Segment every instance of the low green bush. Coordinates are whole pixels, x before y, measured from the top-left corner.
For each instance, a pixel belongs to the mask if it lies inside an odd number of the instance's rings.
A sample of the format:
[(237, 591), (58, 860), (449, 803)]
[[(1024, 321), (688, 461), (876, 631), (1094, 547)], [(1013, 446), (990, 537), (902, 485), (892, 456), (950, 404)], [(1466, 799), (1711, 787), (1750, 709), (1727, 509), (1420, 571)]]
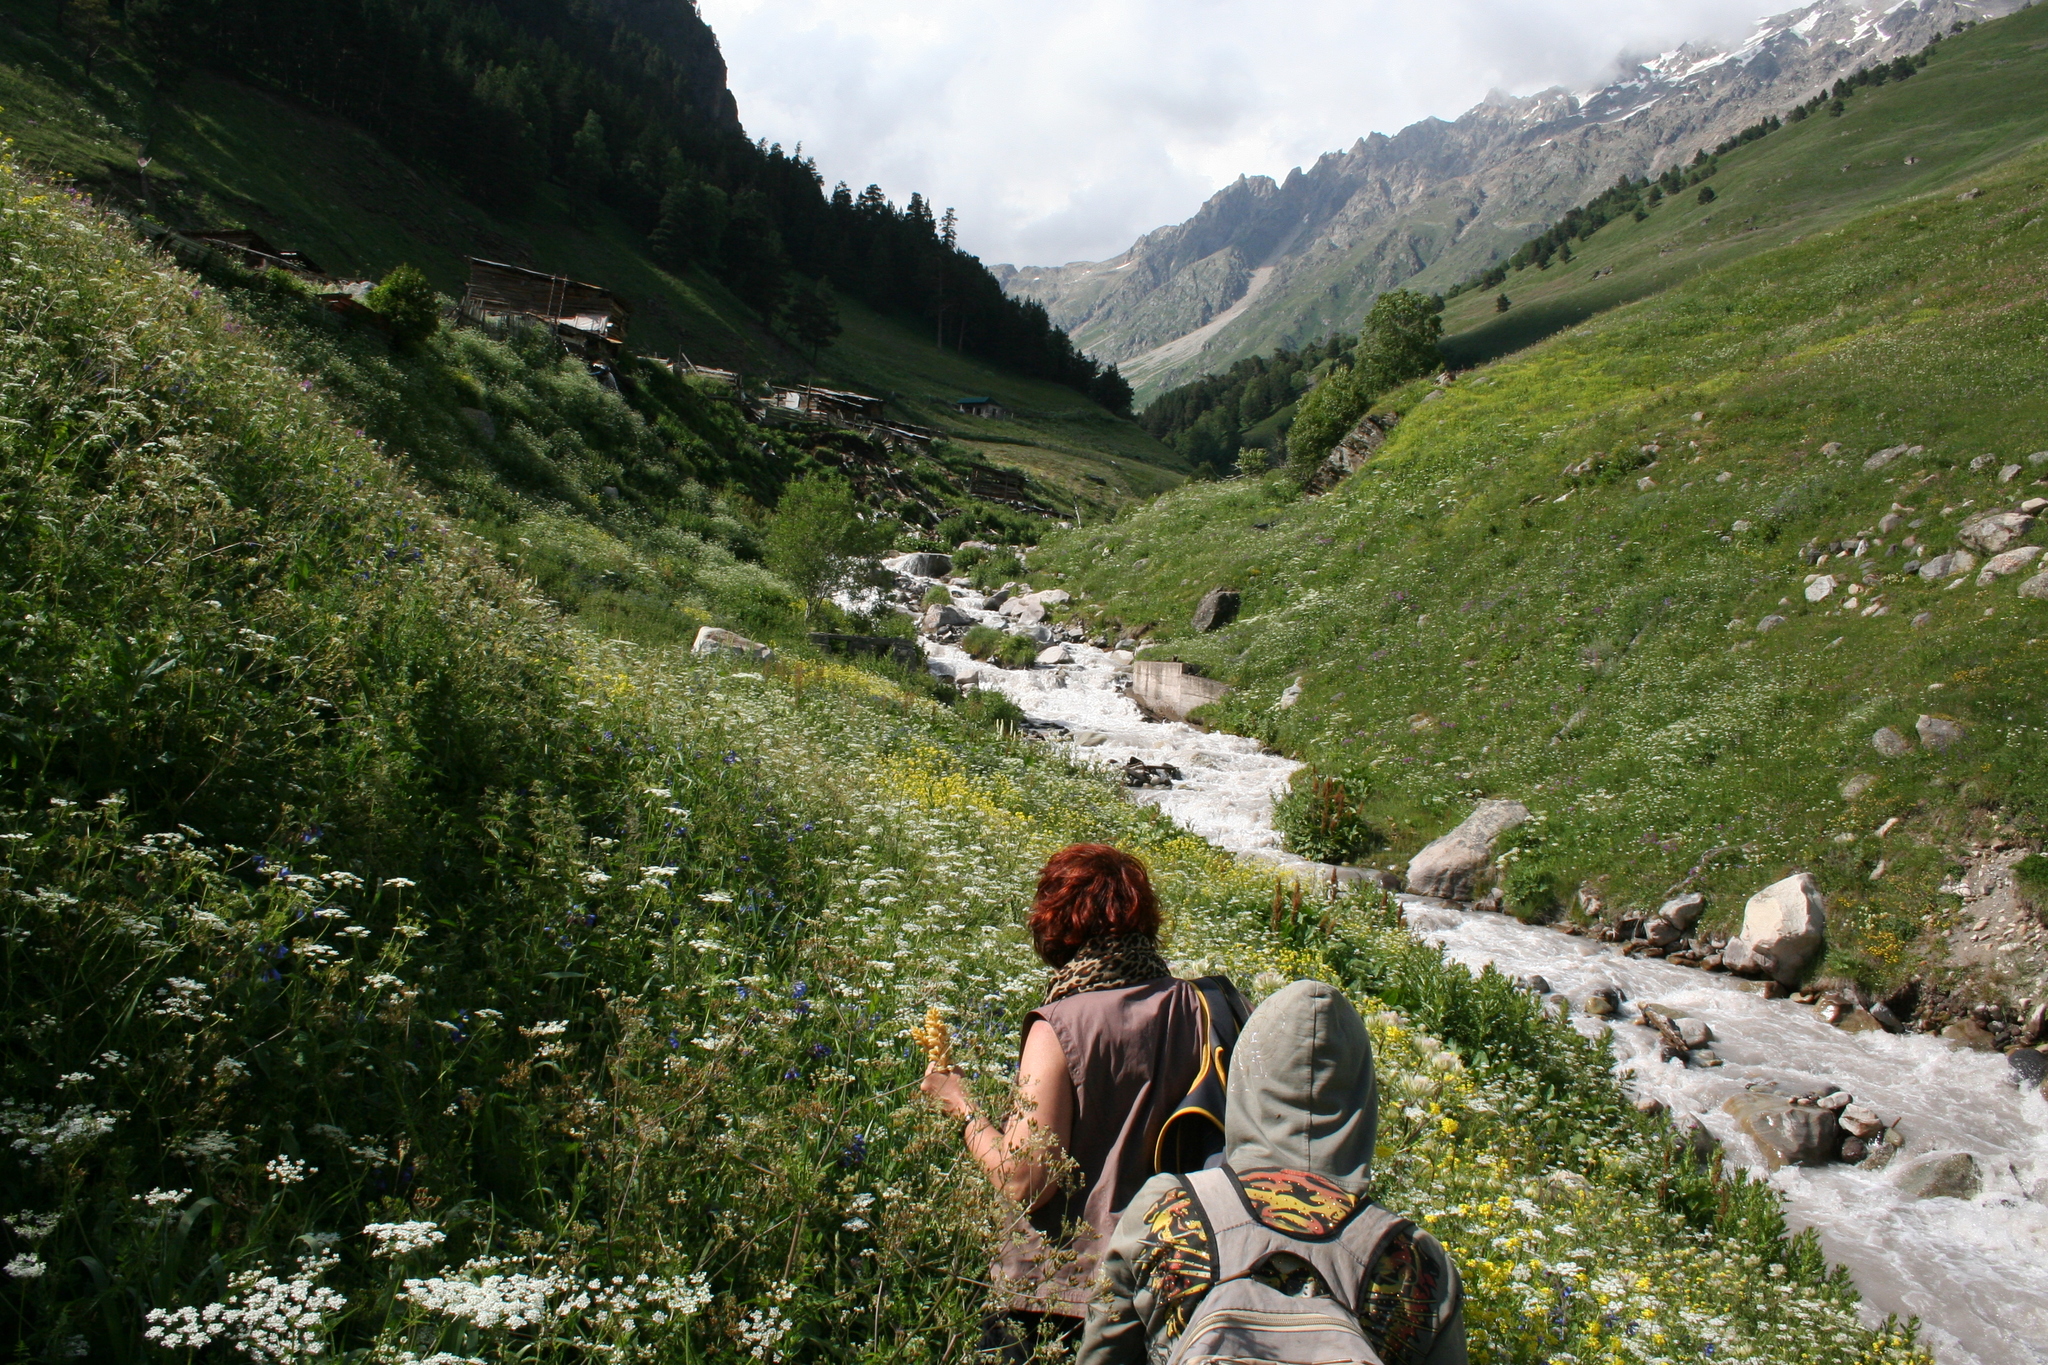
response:
[(1316, 861), (1343, 864), (1352, 863), (1386, 844), (1384, 836), (1366, 820), (1342, 779), (1320, 774), (1310, 767), (1296, 771), (1287, 794), (1275, 804), (1274, 824), (1282, 834), (1287, 851)]

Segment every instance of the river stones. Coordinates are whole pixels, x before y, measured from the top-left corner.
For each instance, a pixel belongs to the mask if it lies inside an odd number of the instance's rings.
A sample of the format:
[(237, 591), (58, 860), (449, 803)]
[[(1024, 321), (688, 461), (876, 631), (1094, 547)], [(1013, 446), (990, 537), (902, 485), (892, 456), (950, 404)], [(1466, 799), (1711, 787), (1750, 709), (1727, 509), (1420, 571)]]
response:
[(1894, 1179), (1896, 1186), (1909, 1197), (1917, 1199), (1950, 1198), (1969, 1199), (1975, 1197), (1982, 1189), (1982, 1173), (1974, 1156), (1966, 1152), (1944, 1152), (1920, 1157), (1904, 1165)]
[(972, 618), (964, 610), (949, 604), (936, 604), (926, 609), (920, 621), (922, 628), (928, 632), (952, 627), (972, 624)]
[(1682, 930), (1690, 930), (1700, 918), (1705, 908), (1705, 897), (1699, 893), (1695, 892), (1670, 899), (1659, 906), (1655, 917), (1670, 921)]
[(1512, 800), (1482, 801), (1465, 821), (1421, 850), (1407, 866), (1407, 888), (1410, 893), (1448, 900), (1469, 900), (1476, 877), (1491, 861), (1493, 842), (1500, 834), (1529, 820), (1529, 811), (1521, 802)]
[(945, 577), (952, 572), (952, 555), (938, 552), (919, 552), (906, 555), (891, 564), (896, 572), (912, 577), (933, 578)]
[(1578, 1006), (1589, 1015), (1597, 1017), (1609, 1017), (1618, 1013), (1622, 998), (1618, 989), (1612, 986), (1601, 986), (1591, 989)]
[(1838, 1121), (1844, 1131), (1855, 1138), (1867, 1140), (1882, 1132), (1884, 1124), (1875, 1110), (1866, 1105), (1849, 1103), (1840, 1110)]
[(1756, 1143), (1769, 1170), (1775, 1171), (1789, 1165), (1811, 1167), (1825, 1164), (1837, 1158), (1842, 1138), (1842, 1130), (1835, 1111), (1797, 1103), (1783, 1096), (1758, 1093), (1747, 1093), (1730, 1098), (1723, 1107), (1740, 1129)]

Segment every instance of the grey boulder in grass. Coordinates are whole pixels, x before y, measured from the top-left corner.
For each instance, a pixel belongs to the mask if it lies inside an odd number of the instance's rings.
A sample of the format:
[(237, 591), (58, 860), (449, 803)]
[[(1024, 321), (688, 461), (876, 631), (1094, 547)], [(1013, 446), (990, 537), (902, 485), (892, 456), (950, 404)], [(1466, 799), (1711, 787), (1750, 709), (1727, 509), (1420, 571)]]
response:
[(1958, 534), (1964, 544), (1987, 554), (1997, 555), (2032, 527), (2035, 518), (2022, 512), (2001, 511), (1973, 518), (1960, 526)]
[(1946, 750), (1962, 740), (1965, 734), (1963, 727), (1955, 722), (1945, 718), (1921, 714), (1916, 723), (1916, 731), (1925, 747), (1937, 751)]
[(1448, 900), (1469, 900), (1477, 875), (1491, 860), (1493, 842), (1501, 834), (1526, 822), (1531, 814), (1521, 802), (1512, 800), (1482, 801), (1464, 822), (1420, 851), (1407, 866), (1407, 886), (1410, 893)]
[(1888, 726), (1880, 729), (1873, 734), (1871, 743), (1874, 749), (1884, 757), (1900, 757), (1912, 751), (1912, 744), (1897, 730)]
[(1238, 614), (1242, 596), (1237, 591), (1219, 587), (1206, 594), (1196, 609), (1191, 621), (1192, 628), (1198, 632), (1210, 632), (1227, 626)]

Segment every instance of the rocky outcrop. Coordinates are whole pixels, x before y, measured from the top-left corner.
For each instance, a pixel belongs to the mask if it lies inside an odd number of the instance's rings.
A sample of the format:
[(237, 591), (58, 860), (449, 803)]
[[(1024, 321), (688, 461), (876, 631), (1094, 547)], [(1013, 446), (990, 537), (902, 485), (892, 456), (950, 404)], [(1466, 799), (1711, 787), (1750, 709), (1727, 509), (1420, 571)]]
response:
[(1491, 862), (1493, 843), (1499, 835), (1529, 820), (1529, 811), (1521, 802), (1512, 800), (1482, 801), (1464, 822), (1420, 851), (1407, 866), (1407, 884), (1409, 892), (1449, 900), (1470, 900), (1477, 877)]
[(1753, 895), (1746, 904), (1741, 934), (1727, 943), (1722, 952), (1722, 963), (1732, 972), (1773, 978), (1782, 985), (1790, 986), (1821, 951), (1825, 936), (1825, 902), (1811, 875), (1801, 872), (1784, 879)]
[(1385, 441), (1398, 420), (1396, 414), (1368, 414), (1362, 418), (1330, 451), (1308, 480), (1304, 490), (1311, 495), (1323, 493), (1349, 475), (1364, 467)]

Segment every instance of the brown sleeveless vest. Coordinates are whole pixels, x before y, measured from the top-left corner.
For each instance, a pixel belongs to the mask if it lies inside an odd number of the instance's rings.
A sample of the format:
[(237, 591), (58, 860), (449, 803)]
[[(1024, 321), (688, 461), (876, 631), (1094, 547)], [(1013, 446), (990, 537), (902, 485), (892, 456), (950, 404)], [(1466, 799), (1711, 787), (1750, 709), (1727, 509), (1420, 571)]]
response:
[[(1073, 1131), (1067, 1154), (1078, 1168), (1078, 1177), (1017, 1225), (1011, 1240), (991, 1271), (999, 1287), (1011, 1293), (1010, 1309), (1085, 1316), (1098, 1260), (1125, 1207), (1153, 1172), (1151, 1162), (1158, 1133), (1198, 1076), (1205, 1016), (1197, 987), (1176, 978), (1164, 977), (1138, 985), (1083, 992), (1040, 1007), (1025, 1018), (1024, 1032), (1040, 1019), (1052, 1028), (1064, 1054), (1075, 1097)], [(1062, 1241), (1061, 1230), (1071, 1220), (1080, 1223), (1071, 1241)]]

